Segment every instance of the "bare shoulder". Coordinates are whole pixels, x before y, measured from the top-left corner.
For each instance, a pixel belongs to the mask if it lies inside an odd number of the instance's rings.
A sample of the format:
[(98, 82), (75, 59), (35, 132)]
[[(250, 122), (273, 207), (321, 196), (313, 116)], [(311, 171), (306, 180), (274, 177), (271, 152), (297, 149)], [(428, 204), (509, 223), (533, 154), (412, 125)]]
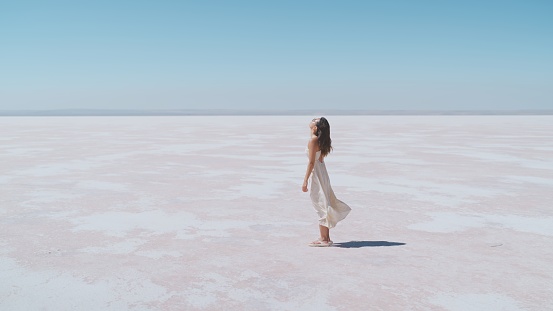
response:
[(319, 149), (318, 137), (314, 135), (313, 135), (310, 140), (308, 146), (309, 149), (311, 150), (318, 151)]

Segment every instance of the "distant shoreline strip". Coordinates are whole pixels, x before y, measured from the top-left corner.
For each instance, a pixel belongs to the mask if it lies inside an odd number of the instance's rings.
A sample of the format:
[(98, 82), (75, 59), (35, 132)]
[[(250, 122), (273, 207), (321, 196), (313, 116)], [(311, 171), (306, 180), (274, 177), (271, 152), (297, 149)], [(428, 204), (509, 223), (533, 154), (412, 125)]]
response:
[(319, 110), (225, 110), (221, 109), (203, 110), (101, 110), (75, 109), (73, 110), (0, 110), (0, 116), (277, 116), (332, 115), (354, 116), (357, 115), (384, 115), (406, 115), (420, 116), (431, 115), (527, 115), (553, 115), (553, 110), (327, 110), (323, 109)]

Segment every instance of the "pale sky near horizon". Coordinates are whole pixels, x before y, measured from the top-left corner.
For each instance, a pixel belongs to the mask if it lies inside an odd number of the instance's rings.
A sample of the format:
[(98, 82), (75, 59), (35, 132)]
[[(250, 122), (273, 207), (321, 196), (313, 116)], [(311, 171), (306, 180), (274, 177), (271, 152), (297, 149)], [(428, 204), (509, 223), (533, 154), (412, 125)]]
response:
[(378, 1), (363, 0), (353, 1), (308, 0), (282, 1), (104, 1), (23, 1), (0, 2), (0, 110), (73, 109), (265, 109), (476, 110), (553, 109), (553, 1), (542, 0), (514, 1), (412, 1), (408, 0)]

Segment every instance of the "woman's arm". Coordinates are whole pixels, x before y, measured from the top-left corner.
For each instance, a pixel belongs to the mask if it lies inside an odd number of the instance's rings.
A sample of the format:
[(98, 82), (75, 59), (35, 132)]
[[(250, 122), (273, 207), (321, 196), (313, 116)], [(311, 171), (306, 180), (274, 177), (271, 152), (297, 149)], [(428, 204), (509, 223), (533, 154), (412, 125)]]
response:
[(308, 187), (308, 181), (314, 167), (316, 158), (316, 154), (318, 146), (318, 139), (315, 135), (309, 142), (308, 146), (309, 152), (308, 157), (309, 161), (307, 167), (307, 168), (302, 187), (302, 192), (307, 192), (308, 190), (307, 185)]

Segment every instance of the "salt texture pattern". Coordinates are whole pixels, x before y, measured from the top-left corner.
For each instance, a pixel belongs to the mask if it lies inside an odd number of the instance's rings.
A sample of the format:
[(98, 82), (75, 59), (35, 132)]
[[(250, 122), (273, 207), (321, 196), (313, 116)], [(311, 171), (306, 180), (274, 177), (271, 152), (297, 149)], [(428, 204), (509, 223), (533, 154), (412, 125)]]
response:
[(331, 232), (335, 248), (311, 248), (306, 245), (317, 237), (317, 218), (308, 195), (300, 191), (306, 166), (305, 149), (309, 136), (308, 123), (314, 116), (180, 117), (0, 117), (0, 310), (476, 310), (544, 310), (553, 306), (553, 136), (553, 116), (327, 116), (331, 124), (334, 152), (325, 160), (336, 196), (352, 207), (352, 213)]

